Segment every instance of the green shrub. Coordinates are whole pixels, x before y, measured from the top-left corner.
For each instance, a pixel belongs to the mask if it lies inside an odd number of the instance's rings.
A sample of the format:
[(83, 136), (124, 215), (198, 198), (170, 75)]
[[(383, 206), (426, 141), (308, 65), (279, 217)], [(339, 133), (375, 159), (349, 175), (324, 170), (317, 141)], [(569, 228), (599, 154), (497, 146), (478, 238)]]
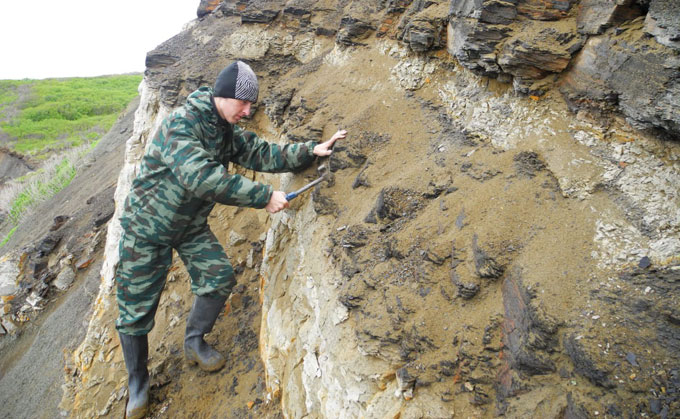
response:
[(137, 88), (141, 80), (141, 74), (90, 78), (31, 80), (0, 80), (0, 129), (11, 136), (9, 146), (16, 151), (45, 161), (40, 169), (5, 184), (0, 193), (0, 211), (6, 214), (6, 220), (3, 224), (3, 229), (12, 227), (0, 246), (1, 247), (11, 238), (20, 222), (42, 202), (50, 198), (68, 185), (75, 176), (78, 163), (86, 153), (92, 150), (103, 134), (107, 132), (115, 122), (120, 113), (137, 94)]
[(119, 114), (137, 94), (137, 88), (141, 80), (142, 75), (120, 75), (89, 78), (54, 79), (36, 80), (0, 80), (0, 114), (4, 114), (5, 108), (17, 100), (19, 87), (26, 84), (30, 91), (30, 96), (23, 98), (18, 117), (11, 120), (0, 122), (0, 128), (15, 140), (11, 145), (19, 153), (44, 158), (51, 151), (77, 146), (95, 141), (113, 125)]

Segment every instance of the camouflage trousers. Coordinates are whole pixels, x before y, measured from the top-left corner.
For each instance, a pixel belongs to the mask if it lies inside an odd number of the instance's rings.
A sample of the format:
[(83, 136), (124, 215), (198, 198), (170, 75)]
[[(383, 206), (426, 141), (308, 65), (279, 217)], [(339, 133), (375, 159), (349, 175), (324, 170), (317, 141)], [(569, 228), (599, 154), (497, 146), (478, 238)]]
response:
[(236, 283), (233, 269), (222, 246), (211, 231), (207, 228), (199, 233), (186, 238), (175, 246), (152, 243), (136, 237), (128, 233), (124, 233), (119, 244), (120, 261), (115, 276), (119, 314), (115, 325), (119, 332), (130, 335), (141, 335), (148, 334), (154, 326), (154, 318), (172, 259), (172, 249), (176, 249), (191, 277), (191, 290), (193, 294), (203, 296), (228, 296)]

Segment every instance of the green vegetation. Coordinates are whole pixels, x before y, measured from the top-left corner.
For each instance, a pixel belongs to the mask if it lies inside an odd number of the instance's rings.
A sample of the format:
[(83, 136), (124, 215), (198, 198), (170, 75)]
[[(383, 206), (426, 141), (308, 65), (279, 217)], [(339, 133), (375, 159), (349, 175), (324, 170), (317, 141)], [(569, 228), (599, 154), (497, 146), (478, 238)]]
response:
[[(142, 75), (121, 75), (90, 78), (51, 79), (39, 80), (0, 80), (0, 129), (10, 136), (11, 145), (16, 152), (45, 159), (50, 151), (66, 149), (95, 141), (102, 135), (108, 131), (120, 113), (137, 94), (137, 87), (141, 81)], [(16, 116), (8, 114), (8, 110), (15, 101), (19, 101), (19, 108)]]
[(0, 248), (4, 246), (11, 238), (15, 232), (17, 228), (17, 226), (14, 226), (0, 244)]
[(21, 217), (26, 211), (30, 207), (57, 193), (71, 182), (76, 173), (76, 168), (73, 162), (69, 158), (64, 158), (48, 173), (31, 182), (12, 200), (9, 212), (9, 220), (15, 225), (19, 223)]
[(79, 162), (92, 149), (87, 144), (57, 156), (54, 156), (47, 160), (40, 169), (12, 181), (5, 185), (0, 192), (0, 208), (6, 217), (3, 223), (3, 229), (12, 227), (5, 239), (0, 244), (0, 248), (9, 240), (22, 220), (36, 208), (40, 203), (49, 199), (69, 184), (76, 174)]
[(40, 203), (50, 198), (69, 184), (75, 176), (79, 162), (97, 143), (103, 134), (109, 130), (121, 112), (137, 94), (137, 87), (142, 79), (142, 75), (121, 75), (90, 78), (31, 80), (0, 80), (0, 130), (10, 137), (7, 146), (22, 154), (45, 161), (40, 169), (5, 184), (0, 193), (0, 210), (5, 216), (3, 231), (11, 227), (8, 234), (0, 243), (0, 247), (4, 246), (13, 235), (22, 219)]

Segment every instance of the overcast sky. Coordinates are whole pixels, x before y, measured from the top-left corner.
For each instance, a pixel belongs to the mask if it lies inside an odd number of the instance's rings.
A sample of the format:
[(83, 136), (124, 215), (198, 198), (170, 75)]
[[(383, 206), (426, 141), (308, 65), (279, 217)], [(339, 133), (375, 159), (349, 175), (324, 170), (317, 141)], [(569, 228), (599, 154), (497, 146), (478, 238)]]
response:
[(143, 71), (146, 53), (179, 32), (186, 23), (196, 18), (199, 0), (119, 0), (113, 1), (71, 0), (32, 0), (28, 2), (16, 0), (0, 0), (0, 79), (46, 78), (57, 77), (93, 76)]

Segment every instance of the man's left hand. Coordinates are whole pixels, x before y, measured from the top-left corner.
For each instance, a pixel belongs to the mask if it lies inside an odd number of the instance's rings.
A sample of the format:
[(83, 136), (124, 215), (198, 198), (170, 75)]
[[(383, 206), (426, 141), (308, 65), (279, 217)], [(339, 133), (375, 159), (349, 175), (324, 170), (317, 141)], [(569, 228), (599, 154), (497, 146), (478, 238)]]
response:
[(325, 142), (321, 143), (314, 147), (313, 152), (314, 155), (323, 157), (328, 156), (332, 153), (332, 148), (335, 142), (339, 139), (345, 139), (347, 132), (346, 130), (338, 130), (329, 140)]

